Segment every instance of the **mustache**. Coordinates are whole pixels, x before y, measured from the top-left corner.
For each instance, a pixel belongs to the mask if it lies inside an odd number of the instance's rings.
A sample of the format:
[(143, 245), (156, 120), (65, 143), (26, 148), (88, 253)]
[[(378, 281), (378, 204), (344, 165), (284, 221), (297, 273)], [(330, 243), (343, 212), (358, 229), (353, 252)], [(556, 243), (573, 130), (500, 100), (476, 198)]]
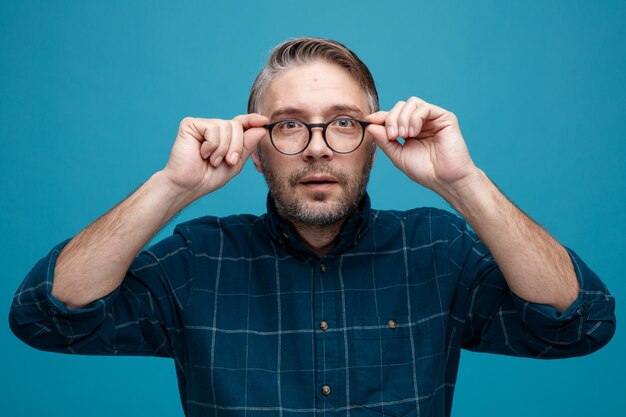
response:
[(292, 173), (289, 177), (289, 183), (291, 186), (295, 186), (305, 177), (309, 175), (318, 174), (323, 174), (333, 176), (341, 185), (345, 185), (348, 183), (349, 179), (347, 175), (341, 171), (338, 170), (328, 163), (324, 162), (316, 162)]

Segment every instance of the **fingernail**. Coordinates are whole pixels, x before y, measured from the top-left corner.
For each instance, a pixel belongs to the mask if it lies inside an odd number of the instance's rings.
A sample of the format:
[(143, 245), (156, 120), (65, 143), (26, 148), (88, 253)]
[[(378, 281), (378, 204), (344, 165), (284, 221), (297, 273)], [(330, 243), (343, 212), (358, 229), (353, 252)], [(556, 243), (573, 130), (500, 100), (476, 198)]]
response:
[(215, 158), (214, 162), (214, 166), (218, 166), (222, 161), (223, 159), (224, 158), (220, 156), (216, 158)]
[(404, 137), (406, 132), (405, 133), (405, 128), (402, 126), (400, 126), (399, 129), (399, 136)]
[(413, 127), (412, 126), (409, 130), (409, 137), (414, 137), (415, 135), (415, 131)]
[(232, 152), (230, 155), (229, 160), (232, 165), (236, 165), (238, 163), (239, 159), (239, 154), (236, 152)]
[(395, 129), (392, 127), (388, 127), (388, 129), (387, 130), (389, 139), (390, 139), (394, 138), (395, 134)]

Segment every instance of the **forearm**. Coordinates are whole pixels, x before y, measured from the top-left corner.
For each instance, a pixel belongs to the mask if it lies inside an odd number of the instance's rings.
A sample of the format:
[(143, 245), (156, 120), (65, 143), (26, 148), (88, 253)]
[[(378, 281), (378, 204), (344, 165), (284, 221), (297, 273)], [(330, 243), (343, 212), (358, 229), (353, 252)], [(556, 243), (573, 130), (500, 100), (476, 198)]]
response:
[(192, 201), (189, 197), (180, 193), (164, 179), (159, 171), (130, 196), (83, 230), (68, 243), (59, 255), (55, 270), (52, 293), (58, 299), (70, 307), (76, 308), (84, 306), (95, 300), (108, 294), (120, 285), (130, 265), (137, 254), (150, 239), (177, 213)]
[(440, 193), (466, 220), (489, 249), (512, 291), (521, 298), (533, 302), (549, 305), (563, 312), (576, 299), (579, 289), (572, 263), (565, 249), (540, 226), (522, 212), (503, 195), (482, 171), (477, 170), (476, 174), (453, 186), (443, 187)]

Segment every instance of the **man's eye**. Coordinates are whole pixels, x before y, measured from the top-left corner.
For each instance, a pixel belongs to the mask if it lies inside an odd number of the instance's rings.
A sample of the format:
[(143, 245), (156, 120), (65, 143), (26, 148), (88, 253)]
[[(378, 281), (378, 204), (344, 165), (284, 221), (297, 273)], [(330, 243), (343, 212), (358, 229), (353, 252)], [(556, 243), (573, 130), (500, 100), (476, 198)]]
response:
[(288, 129), (286, 130), (292, 129), (296, 129), (302, 126), (297, 122), (293, 121), (286, 121), (281, 123), (280, 122), (279, 127), (282, 129)]
[(338, 127), (343, 128), (348, 128), (353, 127), (355, 122), (353, 120), (347, 119), (338, 119), (340, 120), (336, 120), (333, 124)]

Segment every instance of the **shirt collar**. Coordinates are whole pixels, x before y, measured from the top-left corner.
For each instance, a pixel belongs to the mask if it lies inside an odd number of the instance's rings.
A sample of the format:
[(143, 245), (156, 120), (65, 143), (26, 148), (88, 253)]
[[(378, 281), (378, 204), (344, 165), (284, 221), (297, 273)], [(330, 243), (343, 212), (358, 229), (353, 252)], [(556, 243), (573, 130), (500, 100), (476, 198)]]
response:
[[(370, 223), (371, 202), (368, 194), (366, 191), (354, 212), (343, 225), (338, 237), (335, 245), (325, 256), (337, 255), (356, 245), (363, 236), (369, 227)], [(267, 214), (265, 222), (269, 233), (273, 240), (287, 250), (306, 254), (306, 256), (317, 256), (301, 242), (295, 229), (279, 215), (273, 198), (268, 191), (267, 200)]]

